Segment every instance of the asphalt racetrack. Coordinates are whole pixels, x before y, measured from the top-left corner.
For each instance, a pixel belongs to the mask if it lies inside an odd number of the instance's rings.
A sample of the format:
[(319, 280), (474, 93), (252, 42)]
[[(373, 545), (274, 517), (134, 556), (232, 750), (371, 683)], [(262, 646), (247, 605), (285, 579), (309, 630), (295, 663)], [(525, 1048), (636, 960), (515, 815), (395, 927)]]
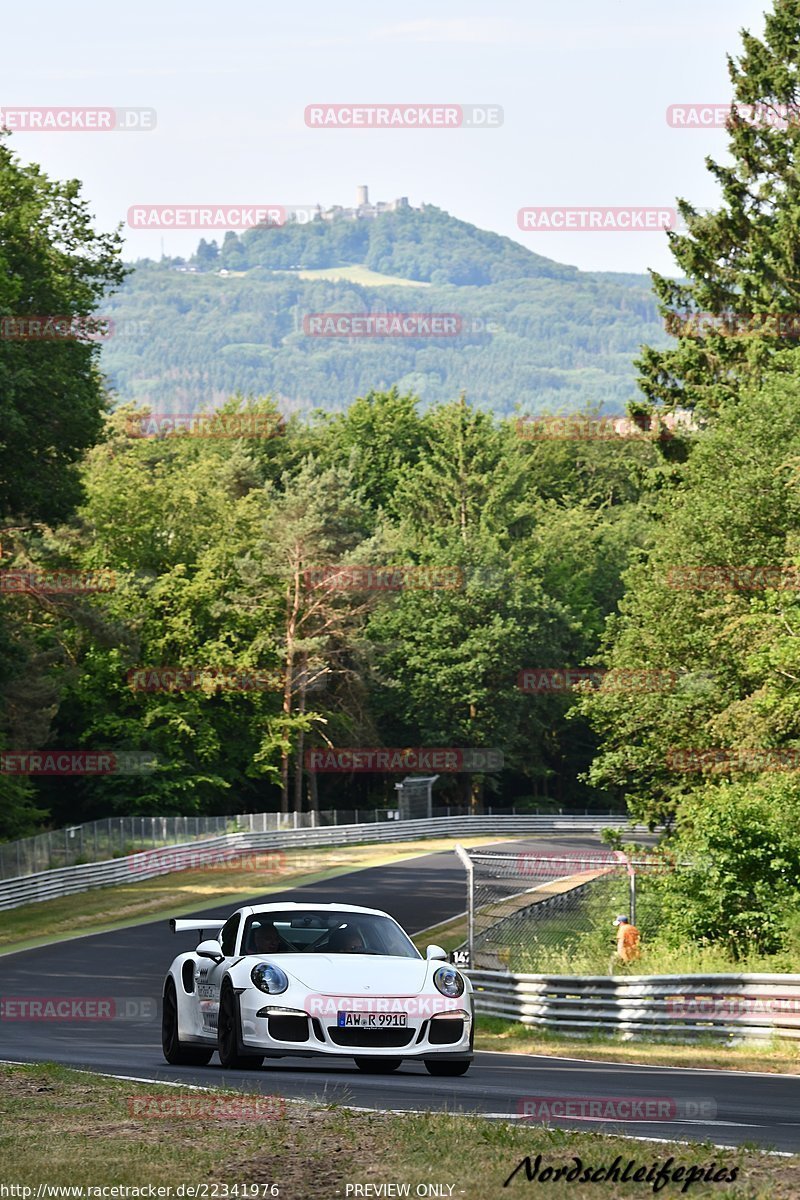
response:
[[(162, 1058), (160, 1042), (160, 1000), (163, 978), (174, 955), (191, 948), (191, 935), (172, 935), (167, 919), (0, 956), (3, 999), (39, 997), (88, 997), (125, 999), (158, 1001), (159, 1018), (87, 1021), (0, 1020), (0, 1060), (49, 1061), (140, 1079), (229, 1087), (376, 1109), (424, 1109), (474, 1112), (519, 1120), (520, 1105), (526, 1098), (573, 1097), (582, 1100), (616, 1098), (663, 1100), (662, 1111), (681, 1111), (679, 1118), (608, 1123), (595, 1119), (551, 1119), (551, 1124), (567, 1128), (624, 1133), (651, 1138), (709, 1141), (722, 1146), (745, 1142), (780, 1151), (800, 1152), (800, 1077), (599, 1063), (570, 1059), (479, 1052), (467, 1076), (450, 1079), (430, 1077), (421, 1063), (405, 1062), (393, 1076), (364, 1076), (349, 1059), (334, 1067), (325, 1059), (268, 1059), (261, 1071), (222, 1071), (215, 1058), (206, 1068), (171, 1068)], [(389, 911), (411, 934), (461, 913), (465, 907), (465, 876), (454, 854), (441, 852), (388, 866), (367, 869), (265, 897), (265, 901), (289, 899), (360, 904)], [(513, 847), (576, 853), (600, 848), (596, 837), (577, 835), (514, 841)], [(235, 905), (204, 911), (203, 916), (226, 917)]]

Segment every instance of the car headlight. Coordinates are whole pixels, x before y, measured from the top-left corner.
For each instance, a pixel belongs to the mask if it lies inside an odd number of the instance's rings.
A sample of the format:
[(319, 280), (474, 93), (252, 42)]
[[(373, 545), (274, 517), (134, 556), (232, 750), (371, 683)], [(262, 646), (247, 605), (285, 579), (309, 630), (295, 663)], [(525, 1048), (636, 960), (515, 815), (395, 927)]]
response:
[(251, 971), (251, 980), (258, 989), (267, 994), (278, 994), (284, 992), (288, 989), (289, 983), (286, 973), (279, 967), (270, 963), (258, 963)]
[(434, 986), (444, 995), (451, 998), (460, 997), (464, 992), (464, 980), (457, 970), (452, 965), (445, 965), (438, 968), (433, 976)]

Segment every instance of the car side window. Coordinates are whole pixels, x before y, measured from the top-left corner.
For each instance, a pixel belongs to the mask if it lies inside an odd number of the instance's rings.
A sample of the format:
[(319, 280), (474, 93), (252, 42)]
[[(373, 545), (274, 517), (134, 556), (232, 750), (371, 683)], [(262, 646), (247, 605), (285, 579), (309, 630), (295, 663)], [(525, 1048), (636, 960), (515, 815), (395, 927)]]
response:
[(227, 957), (232, 957), (234, 953), (240, 918), (240, 914), (237, 913), (228, 920), (221, 931), (220, 938), (220, 942), (223, 954)]

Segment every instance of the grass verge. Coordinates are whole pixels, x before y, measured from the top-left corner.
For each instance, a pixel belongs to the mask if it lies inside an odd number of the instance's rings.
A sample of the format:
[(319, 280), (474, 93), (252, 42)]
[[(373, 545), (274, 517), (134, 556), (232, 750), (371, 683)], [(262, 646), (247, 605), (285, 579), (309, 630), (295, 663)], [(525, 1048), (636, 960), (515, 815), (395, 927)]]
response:
[[(230, 901), (231, 906), (293, 886), (336, 877), (350, 871), (395, 863), (443, 850), (451, 850), (459, 839), (447, 838), (418, 842), (376, 843), (308, 850), (266, 851), (243, 858), (243, 865), (229, 867), (224, 864), (172, 873), (149, 880), (137, 881), (133, 875), (130, 883), (36, 903), (5, 911), (0, 929), (0, 952), (23, 949), (80, 934), (104, 931), (158, 919), (165, 915), (186, 915), (212, 907), (218, 902)], [(465, 847), (496, 843), (497, 836), (463, 839)], [(250, 863), (268, 862), (267, 869), (242, 869)]]
[(345, 281), (370, 287), (395, 286), (426, 288), (430, 286), (428, 283), (397, 276), (391, 276), (376, 272), (361, 264), (355, 264), (329, 268), (292, 271), (291, 274), (305, 280)]
[(476, 1025), (475, 1049), (519, 1053), (652, 1065), (764, 1072), (779, 1074), (800, 1074), (800, 1042), (776, 1039), (756, 1047), (746, 1045), (728, 1046), (708, 1038), (689, 1043), (683, 1042), (624, 1042), (617, 1038), (599, 1035), (577, 1039), (529, 1027), (521, 1023), (488, 1016), (479, 1016)]
[[(662, 1197), (680, 1196), (690, 1166), (738, 1176), (734, 1183), (696, 1181), (687, 1192), (692, 1197), (788, 1200), (800, 1194), (800, 1157), (776, 1158), (755, 1150), (720, 1151), (707, 1144), (662, 1144), (592, 1133), (571, 1133), (452, 1114), (371, 1114), (333, 1106), (291, 1103), (273, 1120), (222, 1117), (224, 1101), (237, 1093), (208, 1093), (102, 1077), (50, 1065), (0, 1066), (0, 1182), (33, 1191), (3, 1194), (36, 1198), (38, 1186), (145, 1188), (172, 1188), (161, 1196), (190, 1196), (189, 1187), (206, 1186), (194, 1196), (295, 1200), (331, 1200), (380, 1195), (379, 1184), (409, 1185), (407, 1194), (484, 1200), (532, 1193), (523, 1167), (505, 1188), (503, 1184), (527, 1155), (540, 1168), (574, 1168), (577, 1156), (583, 1169), (610, 1167), (619, 1155), (621, 1171), (630, 1160), (648, 1170), (673, 1158), (669, 1170), (684, 1172), (658, 1191)], [(583, 1182), (546, 1179), (546, 1195), (554, 1200), (652, 1196), (653, 1182)], [(164, 1106), (216, 1104), (217, 1116), (194, 1114), (190, 1117), (136, 1115), (144, 1095), (154, 1098), (143, 1109), (150, 1114)]]
[(415, 935), (412, 939), (419, 950), (424, 954), (427, 944), (435, 944), (440, 946), (448, 952), (461, 945), (467, 939), (467, 921), (465, 916), (459, 916), (453, 920), (430, 927), (421, 934)]

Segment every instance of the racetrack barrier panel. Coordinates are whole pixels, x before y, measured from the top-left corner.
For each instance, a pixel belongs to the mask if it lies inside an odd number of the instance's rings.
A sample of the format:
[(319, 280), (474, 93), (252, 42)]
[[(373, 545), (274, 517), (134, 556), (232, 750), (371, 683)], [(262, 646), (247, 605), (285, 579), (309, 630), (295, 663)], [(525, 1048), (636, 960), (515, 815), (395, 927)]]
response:
[(582, 976), (519, 974), (471, 969), (465, 972), (473, 983), (476, 1012), (583, 1039), (600, 1031), (627, 1040), (663, 1038), (675, 1039), (708, 1037), (734, 1044), (743, 1040), (800, 1039), (800, 974), (755, 974)]

